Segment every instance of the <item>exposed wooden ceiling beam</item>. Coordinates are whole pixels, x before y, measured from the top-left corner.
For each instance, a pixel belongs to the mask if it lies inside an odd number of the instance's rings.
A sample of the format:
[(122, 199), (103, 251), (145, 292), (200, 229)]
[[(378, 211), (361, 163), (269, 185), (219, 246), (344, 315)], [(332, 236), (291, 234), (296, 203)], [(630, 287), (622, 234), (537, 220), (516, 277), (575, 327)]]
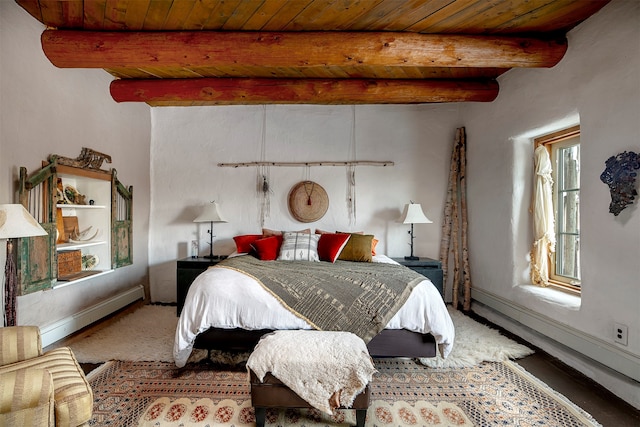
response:
[(227, 78), (202, 78), (198, 79), (166, 79), (146, 80), (126, 79), (112, 81), (110, 89), (113, 99), (118, 102), (145, 102), (151, 105), (215, 105), (238, 104), (401, 104), (475, 101), (480, 102), (488, 102), (494, 100), (498, 93), (498, 84), (494, 81), (410, 80), (393, 79), (383, 80), (349, 79), (281, 79)]
[(269, 67), (319, 67), (338, 66), (343, 67), (367, 65), (373, 66), (432, 67), (489, 67), (502, 68), (525, 67), (552, 67), (560, 61), (567, 49), (567, 40), (563, 37), (550, 40), (528, 37), (450, 35), (384, 32), (217, 32), (205, 31), (155, 32), (106, 32), (59, 30), (45, 30), (41, 38), (44, 53), (54, 65), (63, 68), (172, 67), (186, 67), (190, 68), (226, 66)]

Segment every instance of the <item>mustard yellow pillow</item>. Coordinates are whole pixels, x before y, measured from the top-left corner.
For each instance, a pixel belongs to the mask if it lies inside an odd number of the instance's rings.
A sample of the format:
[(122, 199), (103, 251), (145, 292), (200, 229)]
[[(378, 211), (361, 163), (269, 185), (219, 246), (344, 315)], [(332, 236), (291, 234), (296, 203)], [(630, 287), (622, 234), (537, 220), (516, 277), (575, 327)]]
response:
[(349, 240), (337, 259), (342, 260), (360, 262), (372, 262), (372, 241), (374, 237), (373, 235), (367, 235), (351, 233)]

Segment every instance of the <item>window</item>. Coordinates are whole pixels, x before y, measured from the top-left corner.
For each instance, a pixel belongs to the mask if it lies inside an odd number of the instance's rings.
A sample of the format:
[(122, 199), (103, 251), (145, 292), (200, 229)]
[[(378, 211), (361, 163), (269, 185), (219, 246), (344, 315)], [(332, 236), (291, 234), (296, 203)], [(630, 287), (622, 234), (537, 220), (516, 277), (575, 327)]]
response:
[(535, 147), (542, 145), (549, 151), (553, 172), (553, 201), (556, 245), (555, 250), (551, 255), (551, 261), (549, 265), (549, 280), (551, 285), (574, 291), (580, 291), (580, 130), (577, 126), (549, 135), (535, 139)]

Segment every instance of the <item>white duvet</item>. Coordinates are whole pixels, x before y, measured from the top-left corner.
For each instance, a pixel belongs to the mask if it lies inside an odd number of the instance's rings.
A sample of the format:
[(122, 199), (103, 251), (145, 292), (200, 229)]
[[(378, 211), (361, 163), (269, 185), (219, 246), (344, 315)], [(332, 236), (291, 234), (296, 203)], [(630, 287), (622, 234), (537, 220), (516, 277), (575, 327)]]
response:
[[(237, 271), (225, 268), (210, 268), (196, 278), (189, 289), (176, 330), (173, 353), (176, 366), (183, 367), (192, 351), (196, 336), (212, 327), (227, 329), (241, 328), (250, 330), (269, 329), (277, 330), (290, 329), (312, 329), (308, 323), (292, 313), (267, 291), (253, 278)], [(425, 280), (415, 287), (405, 304), (387, 324), (387, 329), (406, 329), (416, 332), (433, 334), (439, 346), (441, 354), (445, 358), (452, 349), (455, 335), (454, 327), (446, 307), (438, 291), (429, 279)], [(385, 255), (375, 255), (373, 262), (396, 263)]]

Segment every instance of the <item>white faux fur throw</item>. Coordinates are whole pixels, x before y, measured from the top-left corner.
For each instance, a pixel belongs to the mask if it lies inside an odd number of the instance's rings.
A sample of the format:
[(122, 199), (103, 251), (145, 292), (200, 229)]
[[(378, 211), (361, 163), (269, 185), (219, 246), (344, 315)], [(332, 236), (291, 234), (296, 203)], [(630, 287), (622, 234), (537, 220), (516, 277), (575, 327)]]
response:
[(364, 390), (376, 371), (364, 341), (352, 333), (342, 332), (303, 330), (283, 330), (266, 335), (260, 340), (247, 362), (247, 368), (253, 371), (262, 382), (267, 372), (269, 372), (311, 405), (328, 414), (332, 414), (336, 407), (350, 408), (358, 394)]

